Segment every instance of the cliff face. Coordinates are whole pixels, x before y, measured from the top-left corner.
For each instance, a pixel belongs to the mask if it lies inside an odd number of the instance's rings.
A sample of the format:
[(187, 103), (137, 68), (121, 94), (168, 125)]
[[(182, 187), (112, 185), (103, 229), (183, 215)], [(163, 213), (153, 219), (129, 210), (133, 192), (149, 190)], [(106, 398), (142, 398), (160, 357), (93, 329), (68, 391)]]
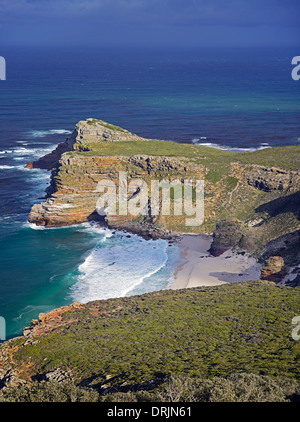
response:
[[(139, 233), (148, 236), (166, 236), (190, 232), (195, 233), (212, 233), (219, 221), (234, 220), (239, 229), (227, 231), (230, 224), (218, 224), (212, 247), (217, 254), (230, 246), (236, 246), (253, 253), (258, 251), (268, 257), (265, 246), (279, 238), (299, 231), (299, 197), (300, 193), (299, 148), (271, 148), (268, 156), (264, 151), (253, 154), (239, 154), (200, 146), (147, 140), (118, 127), (95, 119), (88, 119), (77, 124), (71, 136), (52, 153), (29, 165), (33, 167), (52, 168), (51, 184), (47, 190), (47, 198), (45, 202), (33, 206), (29, 216), (29, 221), (38, 225), (51, 226), (59, 226), (75, 224), (93, 220), (102, 220), (111, 227)], [(111, 179), (119, 189), (119, 171), (127, 174), (128, 183), (139, 178), (150, 184), (151, 180), (204, 180), (205, 186), (204, 223), (200, 226), (186, 227), (186, 215), (162, 215), (161, 210), (158, 215), (151, 215), (151, 199), (149, 194), (148, 215), (138, 216), (114, 214), (100, 217), (96, 211), (96, 204), (99, 197), (97, 186), (99, 181)], [(268, 165), (268, 160), (272, 164), (276, 161), (278, 166)]]
[[(34, 205), (29, 216), (29, 221), (43, 226), (60, 226), (80, 223), (91, 220), (101, 220), (96, 211), (96, 204), (99, 197), (97, 186), (100, 181), (107, 180), (114, 181), (117, 190), (119, 186), (119, 172), (126, 172), (129, 182), (136, 179), (141, 179), (147, 182), (160, 176), (172, 173), (174, 178), (182, 178), (183, 174), (188, 178), (196, 177), (202, 180), (204, 176), (204, 167), (190, 163), (185, 157), (161, 157), (138, 155), (128, 157), (124, 156), (96, 156), (84, 157), (76, 155), (74, 157), (64, 154), (60, 160), (58, 166), (52, 173), (51, 185), (48, 190), (49, 197), (44, 203)], [(168, 232), (160, 226), (159, 217), (151, 216), (151, 211), (142, 221), (138, 216), (134, 217), (130, 215), (124, 217), (117, 215), (107, 215), (104, 220), (112, 227), (125, 228), (134, 231), (151, 231), (162, 236)]]
[[(48, 197), (45, 203), (34, 205), (29, 216), (29, 221), (38, 225), (49, 226), (61, 226), (75, 224), (93, 220), (99, 220), (99, 216), (96, 211), (96, 204), (99, 197), (97, 190), (98, 182), (106, 179), (114, 182), (117, 189), (119, 188), (119, 172), (126, 172), (129, 182), (136, 179), (141, 179), (149, 182), (153, 179), (166, 177), (170, 180), (186, 178), (204, 179), (205, 166), (192, 163), (185, 157), (152, 156), (143, 154), (102, 156), (101, 145), (109, 143), (132, 144), (149, 141), (123, 129), (95, 119), (88, 119), (77, 124), (70, 138), (64, 143), (59, 145), (56, 150), (34, 163), (28, 163), (27, 166), (33, 168), (38, 167), (52, 169), (51, 185), (47, 190)], [(135, 232), (143, 232), (152, 236), (168, 236), (169, 231), (160, 220), (160, 217), (156, 218), (149, 213), (148, 217), (142, 218), (129, 216), (121, 217), (117, 215), (106, 216), (105, 221), (112, 227), (123, 228)], [(137, 146), (136, 151), (140, 151)]]
[(36, 162), (27, 162), (27, 168), (38, 168), (51, 170), (59, 160), (61, 158), (62, 154), (68, 151), (86, 151), (90, 150), (92, 145), (101, 141), (107, 142), (136, 141), (146, 140), (126, 130), (102, 121), (101, 120), (89, 118), (85, 121), (81, 121), (77, 123), (73, 132), (69, 138), (63, 143), (59, 144), (55, 150), (41, 158)]
[(300, 186), (300, 173), (296, 171), (289, 171), (278, 168), (271, 167), (266, 167), (258, 165), (244, 165), (242, 166), (238, 163), (232, 163), (232, 174), (245, 183), (258, 189), (262, 191), (269, 192), (273, 190), (283, 191), (292, 190), (298, 190)]

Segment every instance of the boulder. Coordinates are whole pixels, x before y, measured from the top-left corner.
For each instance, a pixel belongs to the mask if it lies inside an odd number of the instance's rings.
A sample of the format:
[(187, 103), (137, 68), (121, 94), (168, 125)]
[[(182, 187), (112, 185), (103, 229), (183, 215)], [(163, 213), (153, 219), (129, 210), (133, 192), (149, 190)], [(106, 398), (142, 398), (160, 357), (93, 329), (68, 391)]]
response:
[(243, 229), (240, 223), (236, 220), (232, 219), (233, 220), (222, 220), (217, 223), (216, 228), (213, 234), (213, 240), (209, 252), (214, 256), (218, 256), (222, 254), (229, 249), (238, 245), (242, 238), (243, 234)]
[(266, 261), (264, 266), (261, 271), (261, 276), (259, 277), (263, 280), (271, 281), (277, 283), (281, 281), (282, 281), (286, 274), (287, 273), (285, 265), (284, 260), (281, 256), (270, 256)]

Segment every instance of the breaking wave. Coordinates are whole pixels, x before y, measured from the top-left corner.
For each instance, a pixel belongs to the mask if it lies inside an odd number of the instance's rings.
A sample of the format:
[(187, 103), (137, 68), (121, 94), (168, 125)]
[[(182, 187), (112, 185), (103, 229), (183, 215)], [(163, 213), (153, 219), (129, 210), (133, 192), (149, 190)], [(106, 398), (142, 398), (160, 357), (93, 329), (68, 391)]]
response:
[(204, 139), (208, 139), (206, 137), (203, 137), (199, 138), (194, 138), (192, 141), (193, 144), (198, 145), (204, 146), (217, 149), (235, 152), (252, 152), (268, 148), (271, 146), (267, 143), (262, 143), (257, 147), (232, 147), (218, 144), (209, 142), (203, 142)]
[(97, 234), (101, 233), (101, 238), (94, 249), (88, 255), (78, 269), (77, 280), (71, 288), (71, 293), (72, 299), (84, 303), (94, 300), (113, 298), (127, 296), (166, 288), (173, 273), (174, 267), (170, 265), (172, 252), (167, 241), (162, 239), (154, 240), (146, 240), (136, 235), (130, 234), (123, 232), (113, 232), (108, 229), (101, 229), (97, 228)]
[(64, 135), (71, 134), (72, 132), (72, 131), (64, 129), (54, 129), (50, 130), (32, 130), (26, 133), (28, 137), (37, 138), (41, 138), (45, 137), (49, 135)]

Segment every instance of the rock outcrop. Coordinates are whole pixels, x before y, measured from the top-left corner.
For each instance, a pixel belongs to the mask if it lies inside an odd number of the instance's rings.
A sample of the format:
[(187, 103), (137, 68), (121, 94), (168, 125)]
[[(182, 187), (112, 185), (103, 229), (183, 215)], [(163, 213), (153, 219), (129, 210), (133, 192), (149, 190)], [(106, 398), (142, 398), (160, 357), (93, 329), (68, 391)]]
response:
[[(237, 245), (251, 253), (278, 238), (299, 230), (299, 209), (300, 171), (272, 166), (242, 163), (238, 154), (215, 150), (201, 146), (177, 144), (163, 142), (147, 140), (121, 128), (96, 119), (89, 119), (78, 122), (71, 136), (54, 151), (34, 163), (28, 163), (28, 167), (40, 167), (52, 170), (51, 183), (47, 190), (47, 201), (33, 206), (29, 216), (29, 222), (49, 227), (69, 225), (81, 223), (91, 220), (97, 220), (115, 229), (126, 230), (149, 237), (169, 237), (173, 235), (185, 233), (215, 233), (211, 253), (218, 254)], [(185, 222), (186, 216), (151, 215), (151, 197), (147, 204), (148, 212), (144, 215), (136, 216), (117, 213), (101, 216), (97, 213), (97, 202), (99, 198), (98, 183), (104, 180), (111, 180), (119, 191), (119, 172), (127, 173), (128, 183), (140, 178), (149, 184), (151, 180), (205, 180), (205, 190), (204, 222), (200, 227), (187, 228)], [(273, 255), (281, 255), (274, 250)], [(293, 156), (290, 161), (298, 159)]]
[[(124, 156), (94, 156), (88, 157), (77, 155), (73, 157), (64, 154), (60, 160), (57, 168), (52, 171), (51, 185), (48, 190), (48, 199), (44, 202), (33, 206), (29, 216), (29, 221), (36, 224), (50, 227), (76, 224), (92, 220), (103, 220), (96, 211), (96, 205), (100, 195), (96, 188), (99, 182), (106, 179), (114, 182), (117, 190), (119, 186), (119, 171), (127, 172), (128, 182), (141, 178), (146, 181), (153, 179), (159, 174), (169, 175), (172, 171), (173, 177), (195, 177), (202, 179), (204, 175), (204, 166), (192, 164), (184, 157), (168, 157), (137, 155), (128, 157)], [(123, 228), (135, 232), (144, 231), (146, 235), (156, 234), (160, 236), (166, 235), (166, 230), (160, 229), (159, 225), (154, 226), (158, 218), (151, 215), (150, 209), (148, 216), (142, 219), (134, 216), (107, 215), (104, 220), (113, 228)]]
[(239, 179), (252, 186), (258, 189), (263, 191), (268, 192), (275, 190), (282, 191), (290, 189), (300, 185), (300, 176), (299, 172), (293, 171), (289, 171), (278, 168), (272, 167), (267, 167), (259, 165), (242, 165), (239, 163), (231, 163), (232, 170), (232, 174)]
[(287, 272), (283, 258), (280, 256), (270, 256), (266, 261), (264, 266), (261, 271), (261, 276), (259, 277), (263, 280), (271, 281), (277, 283), (283, 280)]
[(209, 252), (214, 256), (218, 256), (222, 254), (229, 249), (236, 247), (240, 243), (244, 233), (244, 230), (241, 223), (236, 220), (233, 219), (229, 220), (223, 220), (219, 221), (216, 225), (216, 229), (213, 234), (213, 240)]
[(81, 121), (77, 123), (73, 132), (69, 138), (64, 142), (58, 145), (55, 150), (41, 158), (36, 162), (28, 162), (26, 168), (38, 168), (51, 170), (59, 160), (64, 152), (71, 151), (89, 151), (94, 144), (101, 141), (108, 142), (128, 141), (147, 140), (126, 130), (97, 119), (88, 118), (86, 121)]
[[(27, 337), (43, 335), (43, 334), (51, 332), (52, 330), (65, 325), (64, 316), (66, 313), (75, 311), (76, 310), (82, 309), (84, 305), (74, 301), (71, 305), (63, 306), (57, 309), (44, 313), (39, 314), (38, 319), (32, 320), (29, 326), (23, 329), (23, 336)], [(71, 322), (75, 322), (72, 319)], [(67, 323), (70, 324), (70, 321)]]
[[(8, 386), (13, 387), (17, 387), (30, 381), (32, 381), (32, 366), (30, 362), (23, 362), (22, 364), (16, 365), (11, 356), (16, 353), (24, 346), (33, 346), (38, 344), (40, 336), (46, 335), (60, 328), (65, 328), (78, 321), (78, 318), (72, 317), (66, 320), (64, 317), (67, 313), (73, 313), (74, 311), (82, 309), (85, 306), (75, 301), (73, 304), (56, 309), (44, 314), (40, 314), (38, 319), (32, 320), (30, 325), (23, 330), (23, 336), (6, 341), (4, 347), (1, 348), (0, 359), (0, 390)], [(43, 379), (64, 379), (68, 377), (66, 371), (60, 371), (57, 369), (44, 375)], [(12, 345), (15, 340), (26, 338), (21, 347)]]
[(63, 153), (68, 152), (66, 151), (71, 151), (73, 147), (74, 140), (71, 136), (71, 138), (69, 138), (64, 142), (58, 145), (55, 150), (54, 150), (50, 153), (42, 157), (36, 162), (27, 162), (26, 168), (32, 169), (37, 168), (48, 170), (52, 170), (55, 165), (59, 160)]

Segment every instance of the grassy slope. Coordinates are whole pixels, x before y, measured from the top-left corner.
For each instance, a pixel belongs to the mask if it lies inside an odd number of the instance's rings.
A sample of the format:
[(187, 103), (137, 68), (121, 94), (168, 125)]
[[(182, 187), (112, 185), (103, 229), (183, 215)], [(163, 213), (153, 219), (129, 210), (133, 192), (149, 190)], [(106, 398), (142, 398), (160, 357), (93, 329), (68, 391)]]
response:
[(237, 158), (241, 163), (248, 164), (255, 164), (267, 166), (271, 167), (275, 167), (287, 170), (299, 171), (300, 167), (300, 146), (287, 146), (285, 147), (278, 147), (268, 148), (261, 150), (253, 152), (239, 154)]
[(137, 154), (160, 156), (188, 157), (195, 162), (214, 167), (214, 164), (224, 165), (236, 161), (246, 164), (257, 164), (272, 167), (272, 166), (288, 170), (299, 170), (300, 156), (300, 146), (277, 147), (265, 149), (253, 152), (239, 153), (211, 148), (199, 145), (195, 145), (166, 141), (160, 141), (148, 140), (146, 141), (129, 141), (107, 142), (100, 141), (96, 143), (89, 144), (91, 151), (80, 152), (80, 155), (87, 156), (102, 155), (106, 156), (117, 155), (131, 156)]
[(45, 373), (57, 367), (64, 369), (71, 369), (75, 381), (90, 385), (96, 385), (104, 381), (107, 375), (114, 376), (105, 384), (118, 386), (127, 381), (128, 386), (155, 380), (163, 379), (169, 374), (182, 374), (207, 377), (218, 376), (226, 376), (234, 372), (243, 372), (299, 378), (298, 365), (300, 354), (300, 343), (291, 339), (291, 319), (299, 313), (300, 289), (281, 287), (261, 282), (244, 282), (235, 284), (175, 291), (164, 291), (127, 298), (90, 302), (84, 308), (66, 314), (62, 317), (67, 324), (49, 333), (37, 337), (38, 343), (24, 345), (28, 338), (17, 338), (10, 346), (23, 345), (13, 357), (15, 363), (21, 367), (24, 362), (30, 363), (31, 373)]
[[(165, 141), (149, 140), (144, 139), (137, 141), (131, 141), (111, 143), (105, 142), (93, 142), (87, 145), (92, 151), (84, 154), (94, 155), (99, 153), (101, 155), (126, 155), (141, 154), (189, 157), (194, 160), (199, 160), (203, 163), (203, 158), (208, 163), (219, 162), (237, 161), (247, 164), (257, 164), (272, 167), (277, 167), (288, 170), (299, 170), (300, 156), (300, 146), (291, 146), (268, 148), (253, 152), (241, 153), (237, 153), (196, 145)], [(86, 123), (92, 126), (98, 123), (107, 128), (113, 131), (131, 133), (121, 128), (98, 119), (92, 119)]]

